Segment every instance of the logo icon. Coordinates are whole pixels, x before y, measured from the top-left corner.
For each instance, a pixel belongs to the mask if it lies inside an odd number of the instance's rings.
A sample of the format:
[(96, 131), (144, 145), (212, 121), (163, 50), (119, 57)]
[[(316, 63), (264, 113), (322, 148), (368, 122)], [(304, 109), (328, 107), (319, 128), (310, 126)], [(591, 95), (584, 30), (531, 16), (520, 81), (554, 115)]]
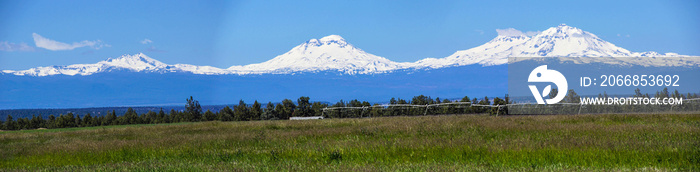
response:
[(530, 74), (528, 78), (528, 82), (547, 82), (554, 83), (559, 90), (556, 96), (554, 98), (550, 98), (545, 100), (542, 99), (549, 94), (551, 90), (551, 85), (547, 85), (544, 89), (541, 94), (535, 85), (528, 85), (536, 100), (538, 104), (554, 104), (559, 102), (565, 98), (568, 88), (568, 84), (565, 77), (559, 72), (555, 70), (547, 69), (547, 65), (541, 65), (534, 69)]

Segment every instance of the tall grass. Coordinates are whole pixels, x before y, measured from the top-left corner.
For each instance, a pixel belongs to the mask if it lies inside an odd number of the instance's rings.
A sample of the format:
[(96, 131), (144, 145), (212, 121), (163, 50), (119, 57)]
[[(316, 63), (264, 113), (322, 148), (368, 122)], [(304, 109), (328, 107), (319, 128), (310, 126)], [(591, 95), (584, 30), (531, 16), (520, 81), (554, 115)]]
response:
[(264, 121), (183, 123), (167, 125), (151, 125), (81, 128), (70, 130), (40, 130), (0, 132), (0, 169), (31, 170), (105, 171), (122, 170), (136, 171), (163, 170), (210, 170), (217, 171), (240, 170), (330, 170), (563, 170), (700, 170), (700, 115), (682, 114), (678, 115), (587, 115), (565, 116), (516, 116), (498, 117), (483, 115), (470, 115), (311, 120), (307, 121)]

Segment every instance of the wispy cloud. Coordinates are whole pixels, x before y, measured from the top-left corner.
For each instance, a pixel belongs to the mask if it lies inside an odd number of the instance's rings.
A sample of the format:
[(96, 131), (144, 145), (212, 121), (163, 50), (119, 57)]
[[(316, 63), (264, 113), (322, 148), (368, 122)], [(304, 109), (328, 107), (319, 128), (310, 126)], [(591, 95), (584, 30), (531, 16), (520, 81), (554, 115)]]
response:
[(54, 51), (63, 50), (72, 50), (76, 48), (85, 47), (90, 47), (94, 49), (99, 49), (105, 47), (111, 47), (111, 45), (102, 43), (102, 41), (98, 40), (94, 41), (90, 41), (86, 40), (78, 42), (74, 42), (71, 44), (60, 42), (43, 37), (37, 33), (33, 33), (33, 37), (35, 42), (36, 47), (44, 48), (45, 49)]
[(512, 28), (509, 28), (505, 29), (496, 29), (496, 33), (497, 32), (499, 36), (522, 36), (526, 35), (522, 32), (516, 29)]
[(142, 44), (146, 44), (153, 43), (153, 41), (149, 39), (145, 39), (139, 42)]
[(20, 43), (18, 44), (5, 41), (4, 42), (0, 42), (0, 51), (5, 51), (9, 52), (18, 51), (35, 51), (35, 48), (26, 44), (27, 43)]
[(166, 52), (166, 51), (158, 49), (154, 46), (152, 46), (148, 48), (147, 47), (146, 51), (151, 52)]
[(523, 32), (519, 30), (512, 28), (508, 28), (506, 29), (496, 29), (497, 32), (499, 36), (526, 36), (530, 37), (538, 34), (542, 32), (540, 31), (529, 31)]
[(622, 36), (627, 37), (629, 38), (631, 36), (629, 34), (625, 35), (617, 34), (618, 37), (624, 37)]
[(528, 31), (524, 33), (525, 35), (529, 37), (534, 36), (543, 32), (540, 31)]
[(481, 35), (485, 34), (484, 33), (484, 31), (482, 30), (477, 30), (479, 29), (475, 30), (473, 30)]

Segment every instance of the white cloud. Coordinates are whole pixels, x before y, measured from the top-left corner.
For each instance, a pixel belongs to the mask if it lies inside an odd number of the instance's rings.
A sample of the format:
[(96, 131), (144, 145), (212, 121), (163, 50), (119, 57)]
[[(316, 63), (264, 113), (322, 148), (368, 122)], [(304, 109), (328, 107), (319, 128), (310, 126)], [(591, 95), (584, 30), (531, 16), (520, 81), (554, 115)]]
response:
[(155, 48), (157, 47), (152, 46), (148, 48), (147, 47), (146, 51), (153, 52), (166, 52), (166, 51)]
[(528, 31), (524, 33), (526, 36), (531, 37), (541, 33), (541, 31)]
[(145, 39), (139, 42), (142, 44), (146, 44), (153, 43), (153, 41), (149, 39)]
[(6, 42), (0, 42), (0, 51), (6, 51), (10, 52), (15, 51), (35, 51), (35, 48), (26, 44), (27, 43), (20, 43), (18, 44), (5, 41)]
[(483, 35), (484, 33), (484, 31), (482, 30), (475, 30), (475, 32), (480, 33), (478, 34)]
[(624, 37), (622, 36), (627, 37), (629, 38), (631, 36), (629, 34), (623, 35), (622, 35), (618, 33), (617, 36), (618, 37)]
[(506, 29), (496, 29), (497, 32), (499, 36), (527, 36), (529, 37), (534, 36), (541, 33), (541, 31), (527, 31), (523, 33), (522, 31), (512, 28), (508, 28)]
[(80, 42), (74, 42), (71, 44), (60, 42), (43, 37), (37, 33), (33, 33), (33, 36), (35, 43), (36, 46), (42, 48), (54, 51), (61, 50), (72, 50), (76, 48), (85, 47), (90, 47), (95, 49), (99, 49), (103, 47), (111, 47), (111, 45), (102, 43), (100, 40), (92, 41), (85, 40)]
[(513, 28), (509, 28), (505, 29), (496, 29), (497, 32), (499, 36), (522, 36), (526, 35), (522, 32)]

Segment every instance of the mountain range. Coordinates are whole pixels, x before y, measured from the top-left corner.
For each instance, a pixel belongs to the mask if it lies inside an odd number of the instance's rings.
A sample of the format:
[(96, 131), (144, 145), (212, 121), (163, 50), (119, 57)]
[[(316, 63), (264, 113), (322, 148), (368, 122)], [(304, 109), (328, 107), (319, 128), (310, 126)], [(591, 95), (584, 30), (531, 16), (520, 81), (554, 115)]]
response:
[[(538, 57), (553, 57), (546, 60), (560, 60), (559, 69), (573, 68), (584, 69), (612, 69), (629, 73), (629, 70), (637, 70), (636, 74), (679, 74), (682, 79), (678, 83), (686, 87), (678, 88), (681, 92), (697, 92), (697, 69), (700, 65), (700, 59), (673, 53), (660, 54), (655, 52), (632, 52), (609, 43), (588, 32), (562, 24), (531, 36), (521, 35), (501, 35), (480, 46), (460, 51), (443, 58), (428, 58), (413, 62), (398, 62), (366, 52), (354, 46), (338, 35), (332, 35), (317, 39), (311, 39), (293, 48), (288, 52), (261, 63), (223, 68), (185, 64), (165, 64), (142, 53), (112, 58), (92, 64), (38, 67), (25, 70), (3, 70), (0, 74), (0, 109), (43, 108), (123, 107), (144, 106), (180, 106), (186, 98), (192, 96), (204, 105), (214, 105), (229, 104), (244, 100), (249, 103), (256, 100), (260, 102), (279, 102), (284, 99), (295, 99), (301, 96), (308, 96), (312, 100), (332, 103), (342, 100), (347, 101), (357, 99), (371, 102), (384, 103), (392, 97), (406, 99), (422, 94), (443, 99), (461, 99), (464, 95), (473, 98), (517, 96), (518, 90), (511, 92), (509, 82), (519, 74), (528, 74), (533, 68), (511, 69), (520, 64), (539, 64)], [(636, 88), (617, 87), (608, 89), (608, 94), (628, 93)], [(582, 95), (599, 93), (591, 91), (587, 92), (581, 88), (575, 88)], [(588, 76), (611, 75), (616, 73), (587, 73)], [(647, 87), (643, 91), (657, 91), (657, 87)], [(520, 91), (525, 95), (530, 94), (526, 86)], [(582, 72), (565, 73), (571, 77)], [(574, 57), (596, 57), (592, 58), (578, 58)]]
[[(611, 64), (630, 64), (648, 66), (700, 66), (700, 59), (673, 53), (662, 54), (655, 52), (632, 52), (601, 39), (593, 34), (571, 26), (562, 24), (543, 31), (533, 36), (519, 35), (500, 35), (485, 44), (466, 50), (458, 51), (451, 55), (443, 58), (428, 58), (413, 62), (397, 62), (368, 53), (354, 46), (338, 35), (332, 35), (317, 39), (311, 39), (293, 48), (288, 52), (261, 63), (241, 66), (232, 66), (226, 69), (222, 69), (210, 66), (199, 66), (187, 64), (165, 64), (142, 53), (131, 55), (124, 55), (118, 58), (110, 59), (93, 64), (77, 64), (65, 66), (58, 66), (38, 67), (20, 71), (8, 70), (2, 70), (3, 74), (26, 76), (72, 75), (90, 75), (98, 73), (114, 71), (126, 71), (150, 73), (185, 73), (209, 75), (283, 74), (329, 71), (352, 75), (357, 74), (369, 74), (388, 73), (401, 70), (422, 69), (433, 69), (477, 64), (483, 66), (501, 65), (508, 63), (508, 58), (518, 57), (522, 60), (531, 57), (615, 57), (613, 58), (600, 58), (600, 62)], [(636, 57), (679, 57), (671, 60), (657, 60), (646, 58), (642, 59)]]

